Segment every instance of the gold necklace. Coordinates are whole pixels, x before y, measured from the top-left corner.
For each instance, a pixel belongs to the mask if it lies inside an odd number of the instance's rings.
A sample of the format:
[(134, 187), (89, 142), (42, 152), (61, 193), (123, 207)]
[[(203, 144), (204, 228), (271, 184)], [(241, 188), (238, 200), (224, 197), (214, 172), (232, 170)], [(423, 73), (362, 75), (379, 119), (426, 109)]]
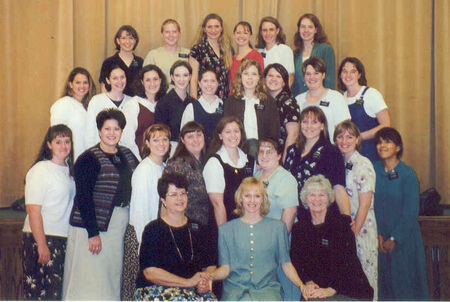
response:
[[(171, 236), (174, 243), (179, 256), (183, 262), (185, 262), (183, 257), (177, 244), (175, 239), (171, 228), (169, 224), (166, 225), (168, 225)], [(193, 259), (194, 254), (192, 240), (191, 232), (189, 226), (187, 226), (189, 235), (191, 251), (191, 256), (190, 261), (194, 260)]]

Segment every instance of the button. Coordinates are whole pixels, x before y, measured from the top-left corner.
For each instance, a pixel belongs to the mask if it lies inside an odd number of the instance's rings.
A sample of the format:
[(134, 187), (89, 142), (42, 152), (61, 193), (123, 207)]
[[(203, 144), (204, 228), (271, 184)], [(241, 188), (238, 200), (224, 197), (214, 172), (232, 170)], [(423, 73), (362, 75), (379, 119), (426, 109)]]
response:
[(254, 267), (254, 264), (250, 264), (249, 267), (252, 268)]
[(254, 235), (254, 233), (250, 233), (250, 236), (253, 237)]
[(254, 240), (251, 240), (250, 243), (251, 244), (253, 245), (254, 244)]
[(254, 260), (254, 256), (250, 256), (250, 260)]
[(250, 252), (253, 252), (254, 250), (253, 246), (251, 249), (250, 247)]
[(251, 270), (250, 275), (254, 275), (254, 272), (252, 271)]
[(248, 226), (252, 229), (254, 228), (254, 225), (252, 225)]

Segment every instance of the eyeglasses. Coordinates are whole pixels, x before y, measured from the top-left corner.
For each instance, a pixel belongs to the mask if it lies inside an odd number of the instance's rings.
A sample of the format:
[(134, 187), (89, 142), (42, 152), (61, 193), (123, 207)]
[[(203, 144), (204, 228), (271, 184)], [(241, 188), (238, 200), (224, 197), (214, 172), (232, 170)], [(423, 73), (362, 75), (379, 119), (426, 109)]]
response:
[(176, 192), (167, 193), (166, 196), (167, 197), (174, 198), (178, 196), (179, 197), (187, 197), (187, 192), (185, 191), (181, 192), (178, 193)]

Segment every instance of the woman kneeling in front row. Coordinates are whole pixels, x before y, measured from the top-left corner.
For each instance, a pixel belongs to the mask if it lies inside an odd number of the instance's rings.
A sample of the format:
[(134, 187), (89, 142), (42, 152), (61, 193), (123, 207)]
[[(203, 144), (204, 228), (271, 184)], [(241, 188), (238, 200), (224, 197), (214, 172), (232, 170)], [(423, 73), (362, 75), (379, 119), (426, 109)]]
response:
[(136, 296), (136, 300), (216, 300), (215, 296), (210, 290), (210, 272), (215, 270), (214, 247), (210, 242), (208, 231), (201, 225), (187, 218), (185, 214), (188, 200), (187, 193), (188, 182), (182, 174), (165, 174), (159, 179), (157, 188), (162, 205), (165, 209), (161, 217), (149, 223), (144, 229), (140, 251), (140, 267), (141, 271), (138, 276)]

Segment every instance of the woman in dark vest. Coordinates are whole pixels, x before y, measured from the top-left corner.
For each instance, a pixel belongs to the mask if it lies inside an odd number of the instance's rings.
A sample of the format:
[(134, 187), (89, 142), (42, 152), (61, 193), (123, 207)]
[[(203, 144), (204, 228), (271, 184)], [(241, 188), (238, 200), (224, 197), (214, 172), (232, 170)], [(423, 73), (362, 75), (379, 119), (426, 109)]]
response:
[(362, 147), (361, 154), (373, 161), (379, 159), (373, 139), (377, 131), (384, 127), (389, 127), (391, 124), (390, 116), (388, 108), (380, 92), (374, 88), (366, 86), (367, 82), (365, 75), (365, 70), (361, 61), (354, 57), (347, 57), (341, 63), (338, 70), (338, 84), (339, 88), (343, 93), (348, 105), (351, 117), (351, 121), (357, 125), (361, 133), (362, 143)]
[(124, 114), (116, 109), (105, 109), (98, 114), (96, 120), (100, 142), (83, 153), (78, 159), (75, 165), (74, 170), (76, 193), (74, 204), (70, 217), (70, 224), (65, 265), (63, 300), (120, 300), (120, 292), (123, 257), (123, 246), (125, 230), (128, 224), (129, 216), (129, 205), (131, 194), (131, 176), (138, 163), (137, 159), (129, 149), (118, 145), (126, 122)]
[(188, 104), (183, 114), (181, 121), (181, 128), (188, 122), (193, 120), (199, 123), (204, 127), (205, 133), (205, 139), (206, 145), (209, 145), (214, 130), (223, 113), (223, 101), (216, 94), (219, 84), (216, 72), (211, 69), (205, 69), (199, 73), (199, 86), (201, 90), (201, 94), (198, 100)]

